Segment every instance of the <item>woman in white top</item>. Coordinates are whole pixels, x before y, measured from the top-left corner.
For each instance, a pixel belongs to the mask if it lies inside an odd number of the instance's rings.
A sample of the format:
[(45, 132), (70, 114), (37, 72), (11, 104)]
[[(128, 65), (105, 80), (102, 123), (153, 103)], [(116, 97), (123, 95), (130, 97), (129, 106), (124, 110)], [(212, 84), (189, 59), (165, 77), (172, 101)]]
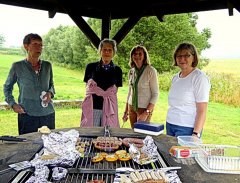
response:
[(128, 74), (129, 86), (129, 90), (125, 110), (123, 117), (123, 121), (127, 121), (129, 115), (130, 122), (133, 129), (134, 127), (134, 123), (138, 121), (144, 121), (148, 124), (150, 122), (153, 110), (156, 103), (158, 99), (159, 93), (159, 89), (157, 72), (155, 68), (150, 65), (150, 61), (149, 56), (147, 50), (144, 46), (138, 45), (133, 47), (130, 53), (130, 59), (129, 64), (131, 68)]
[(176, 49), (174, 53), (174, 66), (177, 66), (182, 70), (173, 77), (171, 87), (169, 93), (168, 99), (169, 107), (166, 120), (167, 122), (166, 127), (167, 131), (167, 135), (176, 136), (186, 136), (191, 135), (196, 136), (200, 139), (202, 132), (203, 128), (206, 118), (207, 107), (209, 99), (209, 94), (211, 86), (210, 82), (208, 78), (203, 71), (199, 70), (197, 67), (199, 60), (197, 51), (194, 45), (189, 43), (181, 43)]

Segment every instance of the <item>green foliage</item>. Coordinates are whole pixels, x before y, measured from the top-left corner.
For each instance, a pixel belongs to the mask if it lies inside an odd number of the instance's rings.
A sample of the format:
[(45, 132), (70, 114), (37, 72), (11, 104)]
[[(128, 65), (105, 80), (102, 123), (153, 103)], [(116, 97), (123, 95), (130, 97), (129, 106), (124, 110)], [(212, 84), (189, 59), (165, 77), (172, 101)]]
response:
[[(207, 28), (200, 33), (198, 32), (196, 26), (198, 16), (195, 14), (190, 13), (188, 14), (184, 14), (168, 15), (164, 17), (164, 22), (160, 22), (156, 17), (143, 17), (135, 26), (118, 46), (118, 52), (113, 61), (122, 68), (124, 76), (126, 76), (129, 69), (128, 63), (130, 51), (132, 47), (138, 44), (143, 44), (148, 49), (152, 65), (161, 73), (168, 72), (175, 69), (172, 65), (172, 57), (174, 49), (179, 43), (186, 42), (191, 42), (197, 46), (200, 55), (203, 49), (204, 50), (210, 47), (208, 40), (211, 36), (211, 31)], [(58, 28), (50, 30), (44, 37), (45, 50), (43, 56), (45, 58), (61, 65), (72, 65), (72, 66), (80, 69), (84, 69), (87, 63), (99, 60), (99, 56), (95, 48), (77, 26), (59, 26)], [(119, 29), (123, 26), (127, 19), (120, 19), (118, 20), (112, 20), (111, 27), (110, 38), (114, 37)], [(87, 21), (90, 26), (96, 34), (97, 36), (101, 37), (101, 20), (89, 18)], [(208, 64), (208, 60), (203, 57), (200, 68)]]
[[(55, 63), (66, 66), (67, 65), (72, 65), (72, 67), (79, 68), (79, 69), (84, 68), (86, 64), (86, 60), (88, 59), (88, 47), (91, 46), (91, 45), (89, 41), (84, 34), (80, 31), (78, 27), (74, 26), (60, 26), (55, 29), (51, 29), (47, 34), (43, 36), (44, 44), (44, 51), (42, 57)], [(86, 47), (84, 46), (89, 45)]]
[(24, 52), (23, 48), (0, 48), (0, 54), (13, 55), (25, 55), (25, 50)]
[(226, 74), (222, 73), (222, 74), (211, 72), (212, 73), (207, 73), (211, 81), (211, 88), (210, 95), (210, 99), (215, 102), (227, 104), (237, 106), (239, 107), (240, 105), (239, 100), (240, 102), (240, 83), (239, 79), (230, 74)]
[(4, 36), (0, 34), (0, 49), (1, 47), (5, 41), (5, 40)]

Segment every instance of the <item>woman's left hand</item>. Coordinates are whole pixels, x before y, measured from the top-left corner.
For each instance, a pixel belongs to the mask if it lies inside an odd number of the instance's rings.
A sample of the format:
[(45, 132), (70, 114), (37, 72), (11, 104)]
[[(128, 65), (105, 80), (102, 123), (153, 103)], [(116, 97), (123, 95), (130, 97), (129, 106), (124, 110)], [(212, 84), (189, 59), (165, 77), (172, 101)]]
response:
[(149, 114), (146, 112), (142, 112), (144, 113), (140, 114), (138, 119), (136, 120), (139, 121), (146, 121), (148, 117)]
[(51, 100), (51, 92), (46, 92), (46, 93), (43, 97), (44, 100), (42, 101), (46, 104), (48, 104)]

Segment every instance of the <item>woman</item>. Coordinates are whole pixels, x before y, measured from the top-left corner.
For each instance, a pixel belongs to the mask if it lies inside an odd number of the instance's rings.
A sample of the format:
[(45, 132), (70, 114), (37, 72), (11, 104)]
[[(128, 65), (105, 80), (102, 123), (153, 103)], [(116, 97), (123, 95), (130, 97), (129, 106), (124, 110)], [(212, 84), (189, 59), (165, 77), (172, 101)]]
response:
[(198, 69), (197, 67), (199, 60), (197, 51), (194, 45), (189, 43), (181, 43), (176, 49), (174, 53), (174, 66), (178, 66), (180, 68), (180, 72), (173, 77), (171, 87), (169, 93), (168, 99), (169, 107), (166, 120), (167, 122), (166, 127), (167, 131), (167, 135), (176, 136), (186, 136), (190, 135), (196, 136), (200, 139), (202, 132), (206, 117), (207, 107), (209, 99), (209, 94), (211, 85), (209, 80), (205, 73)]
[(150, 65), (149, 55), (146, 48), (143, 46), (138, 45), (133, 47), (130, 53), (130, 59), (129, 64), (131, 68), (128, 74), (129, 84), (128, 98), (127, 99), (125, 110), (123, 117), (123, 121), (127, 121), (129, 116), (131, 127), (134, 128), (134, 123), (138, 121), (145, 121), (146, 123), (150, 122), (153, 110), (156, 103), (158, 99), (159, 93), (158, 78), (156, 69)]
[(104, 126), (119, 127), (118, 112), (117, 91), (118, 87), (122, 87), (122, 72), (121, 68), (114, 64), (112, 59), (116, 53), (117, 49), (115, 41), (110, 39), (105, 39), (100, 42), (99, 47), (99, 52), (101, 57), (100, 61), (89, 63), (86, 68), (85, 73), (84, 80), (87, 84), (86, 91), (86, 96), (82, 104), (82, 112), (81, 127)]
[[(13, 63), (6, 81), (4, 85), (4, 93), (6, 102), (11, 106), (14, 112), (18, 114), (18, 129), (19, 135), (33, 132), (37, 132), (39, 127), (46, 126), (51, 129), (55, 129), (55, 111), (52, 99), (55, 93), (53, 78), (52, 66), (50, 62), (42, 60), (40, 58), (43, 48), (42, 38), (37, 34), (30, 33), (25, 36), (23, 40), (23, 46), (27, 53), (27, 57), (25, 59)], [(17, 82), (19, 94), (18, 101), (15, 101), (13, 94), (13, 88)]]

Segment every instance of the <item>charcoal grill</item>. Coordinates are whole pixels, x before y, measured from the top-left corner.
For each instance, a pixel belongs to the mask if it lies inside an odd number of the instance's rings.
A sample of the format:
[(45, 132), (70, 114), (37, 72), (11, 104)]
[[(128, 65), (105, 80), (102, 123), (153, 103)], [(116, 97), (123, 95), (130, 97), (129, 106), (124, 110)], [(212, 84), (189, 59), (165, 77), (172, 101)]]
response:
[[(167, 167), (167, 164), (159, 152), (159, 156), (158, 160), (152, 163), (145, 165), (140, 165), (132, 160), (126, 161), (122, 161), (118, 160), (114, 162), (108, 162), (104, 160), (96, 163), (93, 163), (91, 160), (96, 154), (102, 152), (94, 147), (92, 140), (96, 138), (92, 137), (80, 137), (81, 142), (84, 142), (90, 144), (85, 149), (84, 156), (77, 159), (73, 166), (68, 169), (68, 173), (66, 177), (60, 181), (55, 181), (51, 178), (48, 180), (52, 182), (63, 183), (85, 183), (89, 181), (96, 180), (104, 180), (105, 183), (113, 183), (114, 179), (117, 168), (128, 167), (135, 169), (152, 169), (163, 168)], [(14, 183), (24, 183), (33, 175), (34, 171), (33, 169), (29, 169), (18, 172), (11, 182)], [(119, 149), (127, 150), (127, 146), (121, 145)], [(39, 154), (43, 154), (43, 148), (39, 153)], [(51, 172), (49, 176), (51, 177)]]

